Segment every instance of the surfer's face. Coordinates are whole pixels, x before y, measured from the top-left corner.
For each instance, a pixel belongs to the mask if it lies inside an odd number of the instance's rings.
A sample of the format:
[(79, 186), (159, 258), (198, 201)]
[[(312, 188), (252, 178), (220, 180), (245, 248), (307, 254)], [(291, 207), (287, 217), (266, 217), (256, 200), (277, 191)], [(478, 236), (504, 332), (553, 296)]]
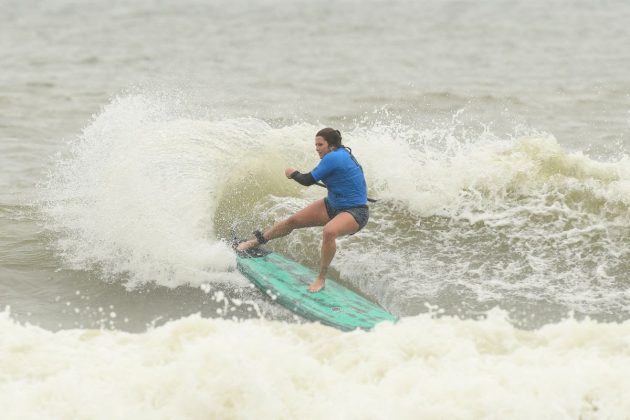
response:
[(315, 144), (316, 150), (319, 155), (320, 159), (324, 157), (327, 153), (333, 150), (329, 145), (327, 141), (322, 137), (318, 135), (315, 139)]

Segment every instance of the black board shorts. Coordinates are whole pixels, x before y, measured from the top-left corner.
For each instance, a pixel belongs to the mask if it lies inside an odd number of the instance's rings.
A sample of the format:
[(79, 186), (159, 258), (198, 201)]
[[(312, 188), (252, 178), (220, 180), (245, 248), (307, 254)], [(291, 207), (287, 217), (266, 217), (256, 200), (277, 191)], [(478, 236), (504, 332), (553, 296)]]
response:
[(357, 232), (361, 230), (368, 223), (369, 217), (369, 207), (365, 205), (344, 209), (337, 209), (331, 206), (327, 198), (323, 198), (328, 216), (332, 220), (336, 216), (342, 212), (346, 212), (350, 213), (358, 224), (359, 228)]

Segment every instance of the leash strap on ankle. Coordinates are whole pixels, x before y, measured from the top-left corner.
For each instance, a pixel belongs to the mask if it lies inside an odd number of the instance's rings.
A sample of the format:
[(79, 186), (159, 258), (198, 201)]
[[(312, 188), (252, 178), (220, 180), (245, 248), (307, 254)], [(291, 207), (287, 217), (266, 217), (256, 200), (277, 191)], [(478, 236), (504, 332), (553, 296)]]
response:
[(260, 230), (257, 230), (253, 232), (254, 235), (258, 241), (258, 243), (262, 245), (268, 242), (268, 240), (264, 238), (264, 237)]

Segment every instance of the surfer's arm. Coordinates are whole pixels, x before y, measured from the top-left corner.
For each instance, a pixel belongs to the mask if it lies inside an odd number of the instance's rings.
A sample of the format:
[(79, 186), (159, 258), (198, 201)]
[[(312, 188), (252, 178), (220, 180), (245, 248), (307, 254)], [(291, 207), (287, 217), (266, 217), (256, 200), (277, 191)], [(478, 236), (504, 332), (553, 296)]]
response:
[(310, 172), (305, 174), (300, 173), (299, 171), (295, 170), (289, 175), (289, 179), (290, 178), (301, 184), (301, 185), (308, 186), (315, 184), (316, 182)]

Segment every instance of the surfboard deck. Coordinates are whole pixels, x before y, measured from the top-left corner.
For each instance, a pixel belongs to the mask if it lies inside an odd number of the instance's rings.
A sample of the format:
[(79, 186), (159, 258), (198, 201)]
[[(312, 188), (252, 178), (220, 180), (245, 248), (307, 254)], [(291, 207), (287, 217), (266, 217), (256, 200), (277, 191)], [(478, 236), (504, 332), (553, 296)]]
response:
[(359, 329), (370, 330), (377, 324), (384, 321), (396, 322), (397, 318), (383, 308), (334, 281), (327, 278), (324, 289), (316, 293), (308, 292), (307, 288), (317, 275), (314, 271), (296, 262), (277, 253), (271, 252), (261, 247), (255, 247), (243, 252), (236, 252), (238, 270), (265, 294), (278, 303), (297, 314), (311, 321), (317, 321), (344, 331)]

